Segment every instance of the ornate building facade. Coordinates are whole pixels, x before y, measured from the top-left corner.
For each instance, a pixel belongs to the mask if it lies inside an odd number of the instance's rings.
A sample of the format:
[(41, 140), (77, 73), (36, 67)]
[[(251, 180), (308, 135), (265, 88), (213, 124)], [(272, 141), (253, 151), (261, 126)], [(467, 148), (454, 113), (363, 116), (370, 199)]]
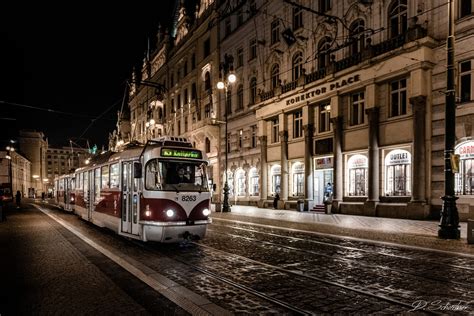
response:
[[(449, 16), (447, 3), (440, 1), (358, 1), (354, 0), (284, 1), (249, 0), (245, 1), (202, 1), (193, 24), (188, 23), (182, 8), (176, 22), (177, 30), (161, 68), (162, 77), (154, 82), (163, 83), (168, 88), (163, 100), (163, 133), (190, 137), (196, 146), (206, 151), (211, 161), (213, 181), (217, 183), (219, 193), (226, 173), (229, 180), (231, 203), (268, 205), (277, 193), (280, 198), (278, 208), (295, 208), (301, 200), (306, 210), (322, 208), (331, 187), (330, 201), (333, 211), (341, 213), (408, 218), (438, 217), (444, 189), (444, 118), (446, 83), (446, 43)], [(473, 14), (470, 0), (459, 0), (454, 14), (456, 77), (456, 151), (461, 161), (455, 184), (458, 211), (462, 220), (474, 215), (474, 145), (472, 124), (474, 117), (472, 62), (474, 57)], [(214, 88), (220, 65), (230, 57), (238, 80), (223, 93)], [(132, 126), (139, 121), (132, 105)], [(224, 171), (223, 157), (228, 154), (228, 169)], [(227, 122), (228, 132), (224, 132), (223, 121)], [(188, 65), (195, 60), (195, 68)]]

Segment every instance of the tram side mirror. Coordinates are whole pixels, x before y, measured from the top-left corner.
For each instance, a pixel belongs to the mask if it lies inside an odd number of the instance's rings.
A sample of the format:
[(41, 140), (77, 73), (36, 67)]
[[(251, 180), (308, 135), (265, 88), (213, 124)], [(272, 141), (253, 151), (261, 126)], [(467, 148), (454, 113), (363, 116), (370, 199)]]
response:
[(134, 168), (134, 178), (142, 178), (142, 164), (138, 162), (136, 162), (133, 164)]
[(217, 187), (218, 186), (214, 183), (212, 186), (214, 192), (215, 190), (216, 192)]

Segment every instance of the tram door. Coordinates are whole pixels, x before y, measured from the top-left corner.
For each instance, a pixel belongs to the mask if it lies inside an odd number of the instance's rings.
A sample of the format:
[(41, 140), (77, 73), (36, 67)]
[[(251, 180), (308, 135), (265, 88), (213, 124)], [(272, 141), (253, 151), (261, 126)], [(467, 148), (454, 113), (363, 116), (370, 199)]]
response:
[(139, 204), (139, 183), (138, 179), (135, 179), (133, 173), (133, 162), (122, 162), (122, 203), (121, 226), (121, 232), (137, 235), (139, 234), (138, 216)]
[(65, 187), (64, 202), (65, 204), (64, 209), (66, 210), (70, 210), (71, 206), (70, 204), (71, 188), (71, 183), (72, 179), (68, 178), (65, 178)]
[(89, 172), (88, 179), (88, 185), (89, 189), (87, 194), (88, 196), (87, 218), (87, 220), (91, 221), (92, 217), (92, 212), (94, 208), (95, 200), (95, 189), (94, 182), (95, 184), (94, 175), (94, 170), (90, 170)]

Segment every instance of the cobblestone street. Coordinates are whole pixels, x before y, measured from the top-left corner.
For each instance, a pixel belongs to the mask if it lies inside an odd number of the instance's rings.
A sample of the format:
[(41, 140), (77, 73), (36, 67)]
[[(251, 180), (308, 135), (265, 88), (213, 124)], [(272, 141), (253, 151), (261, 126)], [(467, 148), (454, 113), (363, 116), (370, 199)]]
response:
[(27, 314), (171, 314), (175, 315), (194, 314), (295, 314), (401, 314), (411, 311), (419, 314), (435, 312), (464, 315), (473, 314), (472, 299), (474, 295), (474, 259), (472, 255), (435, 250), (422, 249), (300, 231), (221, 219), (218, 215), (209, 227), (207, 237), (197, 242), (166, 245), (133, 241), (81, 220), (74, 215), (44, 204), (37, 208), (30, 206), (17, 210), (8, 210), (8, 221), (0, 223), (1, 256), (10, 260), (2, 260), (1, 269), (7, 272), (0, 287), (0, 315)]

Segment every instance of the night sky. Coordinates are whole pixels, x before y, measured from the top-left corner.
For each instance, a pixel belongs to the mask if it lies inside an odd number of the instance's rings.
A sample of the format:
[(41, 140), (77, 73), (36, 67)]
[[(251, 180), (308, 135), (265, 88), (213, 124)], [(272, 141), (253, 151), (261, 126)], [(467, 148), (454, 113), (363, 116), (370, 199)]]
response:
[(16, 2), (8, 7), (2, 4), (2, 17), (0, 21), (0, 76), (1, 80), (0, 93), (0, 143), (17, 136), (20, 129), (34, 129), (44, 132), (51, 145), (69, 145), (69, 139), (84, 148), (88, 139), (91, 147), (95, 144), (107, 147), (108, 134), (115, 128), (117, 113), (121, 107), (125, 89), (125, 83), (130, 77), (134, 65), (141, 65), (148, 46), (148, 37), (153, 47), (159, 23), (168, 24), (171, 16), (171, 0), (142, 1), (117, 2), (108, 6), (99, 2), (68, 2), (60, 5), (44, 2)]

